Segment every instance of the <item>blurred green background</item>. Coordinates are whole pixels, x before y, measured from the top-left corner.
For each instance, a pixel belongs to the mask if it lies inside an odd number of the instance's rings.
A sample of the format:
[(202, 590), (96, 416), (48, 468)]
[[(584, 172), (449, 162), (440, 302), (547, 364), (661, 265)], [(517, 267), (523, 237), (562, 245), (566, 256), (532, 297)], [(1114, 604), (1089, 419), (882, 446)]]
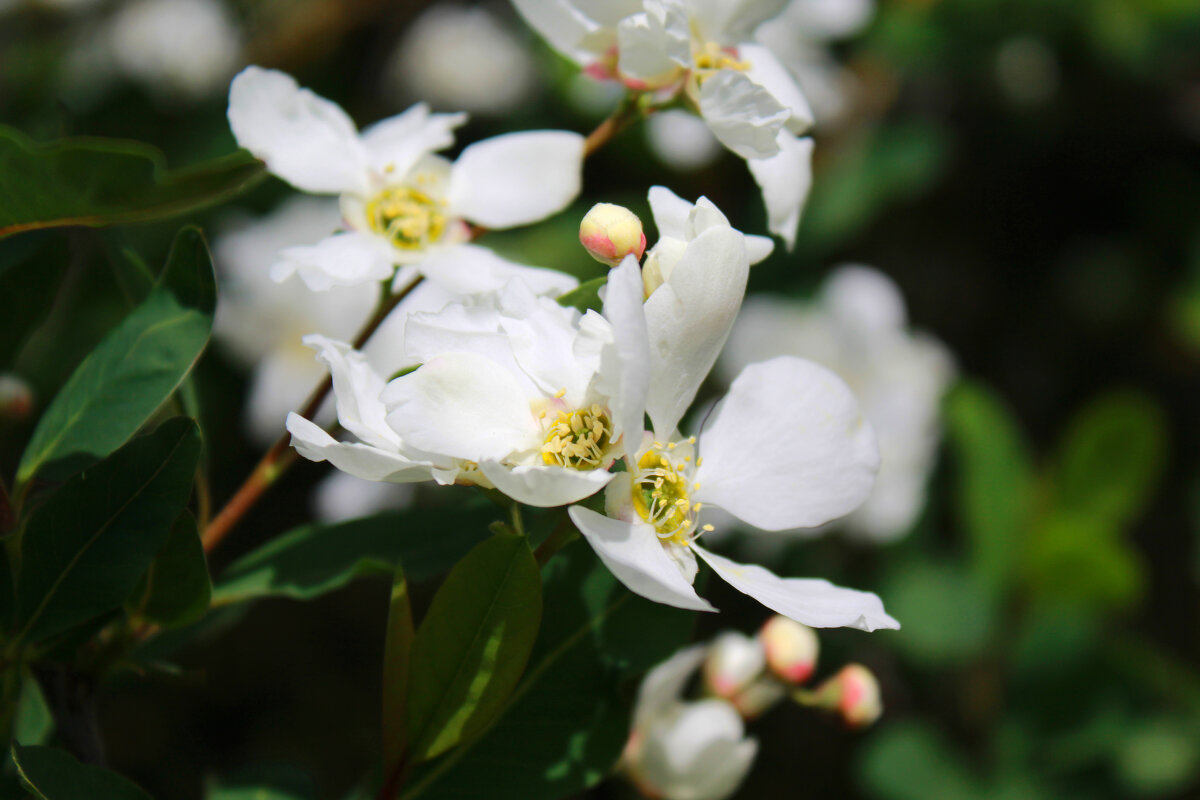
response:
[[(884, 0), (865, 29), (830, 46), (857, 86), (849, 112), (816, 133), (815, 184), (794, 253), (778, 252), (752, 271), (750, 289), (807, 297), (834, 265), (849, 261), (874, 265), (900, 284), (914, 325), (947, 343), (963, 376), (945, 400), (945, 438), (924, 511), (909, 537), (874, 548), (838, 537), (788, 543), (769, 565), (784, 575), (814, 575), (878, 593), (905, 628), (897, 633), (824, 632), (821, 675), (850, 659), (872, 667), (884, 685), (885, 717), (867, 733), (849, 733), (814, 711), (782, 706), (751, 727), (762, 752), (739, 798), (1180, 798), (1200, 796), (1200, 9), (1195, 0)], [(388, 583), (366, 580), (316, 602), (267, 601), (178, 657), (189, 672), (176, 684), (130, 676), (102, 693), (99, 721), (113, 766), (161, 798), (200, 799), (205, 781), (262, 763), (297, 766), (310, 776), (320, 797), (339, 798), (366, 773), (377, 754), (376, 709)], [(31, 2), (0, 13), (0, 121), (38, 139), (80, 134), (138, 139), (162, 148), (173, 168), (229, 152), (235, 147), (224, 116), (224, 87), (184, 98), (115, 74), (101, 87), (81, 80), (74, 62), (123, 4), (100, 1), (80, 10)], [(242, 37), (236, 62), (278, 67), (345, 107), (361, 125), (401, 111), (412, 99), (389, 78), (393, 47), (426, 3), (362, 0), (269, 0), (227, 4)], [(118, 263), (125, 247), (160, 265), (178, 222), (100, 230), (75, 229), (43, 236), (56, 295), (45, 321), (18, 316), (33, 283), (3, 286), (4, 337), (0, 366), (30, 382), (40, 411), (83, 356), (129, 308)], [(660, 182), (688, 199), (705, 193), (745, 232), (765, 232), (761, 200), (741, 161), (727, 154), (691, 172), (666, 167), (635, 128), (589, 161), (578, 207), (537, 227), (490, 237), (486, 242), (526, 260), (590, 277), (598, 270), (574, 240), (582, 211), (598, 200), (625, 203), (648, 219), (644, 190)], [(608, 111), (581, 106), (573, 70), (535, 39), (505, 5), (490, 5), (535, 55), (542, 82), (531, 97), (501, 116), (476, 116), (459, 134), (461, 144), (510, 130), (547, 127), (587, 131)], [(240, 424), (247, 376), (216, 346), (199, 365), (201, 403), (214, 500), (227, 498), (258, 459)], [(244, 522), (215, 560), (213, 569), (307, 519), (308, 497), (325, 466), (302, 462)], [(750, 632), (766, 618), (764, 608), (713, 580), (707, 594), (724, 613), (697, 619), (697, 640), (730, 626)], [(11, 475), (36, 414), (0, 423), (0, 468)], [(232, 205), (264, 212), (293, 192), (272, 178)], [(444, 507), (449, 527), (459, 495), (426, 494), (418, 502)], [(213, 235), (230, 209), (191, 215)], [(632, 790), (608, 781), (587, 796), (625, 798)], [(751, 545), (736, 538), (725, 549), (735, 555)]]

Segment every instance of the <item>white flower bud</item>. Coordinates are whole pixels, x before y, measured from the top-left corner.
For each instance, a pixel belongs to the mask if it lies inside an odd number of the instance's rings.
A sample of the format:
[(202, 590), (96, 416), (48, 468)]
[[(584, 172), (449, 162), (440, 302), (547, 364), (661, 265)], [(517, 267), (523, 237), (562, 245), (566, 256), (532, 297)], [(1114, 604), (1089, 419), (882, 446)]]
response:
[(848, 725), (856, 728), (867, 727), (876, 721), (882, 713), (883, 709), (878, 681), (870, 670), (859, 664), (849, 664), (844, 667), (817, 691), (817, 695), (826, 699), (823, 705), (837, 711)]
[(703, 668), (704, 683), (709, 692), (724, 699), (732, 699), (757, 679), (764, 671), (766, 663), (762, 645), (755, 639), (736, 632), (726, 632), (717, 637), (710, 646)]
[(581, 223), (579, 235), (581, 243), (593, 258), (612, 267), (616, 266), (628, 255), (632, 254), (640, 261), (645, 250), (646, 240), (640, 219), (628, 209), (614, 204), (597, 203), (585, 216)]
[(798, 684), (807, 680), (815, 670), (819, 649), (819, 641), (815, 631), (808, 627), (778, 614), (768, 621), (759, 632), (759, 638), (764, 649), (767, 665), (776, 676), (789, 683)]
[(33, 408), (33, 395), (32, 390), (24, 380), (10, 373), (0, 373), (0, 419), (5, 419), (17, 421), (24, 419), (29, 415)]

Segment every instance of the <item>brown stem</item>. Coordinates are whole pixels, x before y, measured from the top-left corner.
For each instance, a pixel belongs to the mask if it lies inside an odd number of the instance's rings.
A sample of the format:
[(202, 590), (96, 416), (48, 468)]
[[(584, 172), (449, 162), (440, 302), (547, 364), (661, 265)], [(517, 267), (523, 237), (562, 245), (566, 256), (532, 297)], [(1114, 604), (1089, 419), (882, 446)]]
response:
[[(286, 431), (275, 442), (229, 501), (204, 529), (202, 541), (206, 553), (211, 553), (260, 497), (296, 460), (295, 451), (289, 448), (290, 436)], [(403, 290), (388, 297), (379, 307), (357, 336), (353, 344), (354, 349), (361, 349), (390, 313), (424, 279), (420, 277)], [(332, 378), (328, 375), (310, 396), (300, 415), (310, 419), (316, 414), (332, 387)]]
[(404, 756), (388, 773), (378, 795), (378, 800), (395, 800), (404, 784), (409, 772), (410, 760)]
[(590, 156), (605, 145), (642, 115), (635, 95), (629, 95), (621, 103), (613, 113), (599, 124), (585, 139), (584, 150), (585, 158)]
[(550, 534), (534, 552), (534, 557), (539, 567), (543, 567), (558, 551), (579, 536), (578, 532), (570, 519), (564, 516)]

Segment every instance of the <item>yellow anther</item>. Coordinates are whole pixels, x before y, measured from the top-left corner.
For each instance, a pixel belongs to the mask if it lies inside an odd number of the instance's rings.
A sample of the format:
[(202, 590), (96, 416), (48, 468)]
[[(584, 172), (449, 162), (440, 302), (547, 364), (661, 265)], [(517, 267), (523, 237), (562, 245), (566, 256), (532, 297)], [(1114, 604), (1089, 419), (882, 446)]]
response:
[(582, 470), (591, 470), (603, 466), (611, 438), (611, 425), (607, 416), (597, 404), (589, 408), (569, 413), (561, 411), (548, 430), (541, 451), (543, 463), (549, 466), (559, 466)]
[(566, 388), (564, 387), (557, 391), (554, 395), (555, 399), (560, 399), (564, 397), (566, 393)]
[(366, 215), (371, 229), (388, 237), (396, 247), (408, 250), (422, 249), (440, 239), (446, 230), (445, 202), (407, 186), (400, 186), (384, 190), (366, 205)]
[(711, 532), (715, 529), (713, 525), (709, 524), (705, 524), (705, 525), (701, 527), (704, 532)]
[(701, 502), (696, 502), (692, 507), (692, 511), (695, 512), (699, 512), (701, 509), (703, 505)]

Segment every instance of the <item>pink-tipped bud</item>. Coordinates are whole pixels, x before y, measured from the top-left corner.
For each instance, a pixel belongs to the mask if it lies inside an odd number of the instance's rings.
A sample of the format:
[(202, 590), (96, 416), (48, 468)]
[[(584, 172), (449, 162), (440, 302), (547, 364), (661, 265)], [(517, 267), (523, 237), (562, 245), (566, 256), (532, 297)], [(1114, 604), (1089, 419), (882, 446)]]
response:
[(0, 419), (19, 421), (29, 416), (33, 409), (33, 391), (24, 380), (10, 373), (2, 373), (0, 377)]
[(710, 646), (703, 668), (704, 684), (709, 693), (725, 699), (731, 700), (760, 676), (766, 667), (762, 645), (755, 639), (736, 632), (725, 632), (717, 637)]
[(814, 630), (786, 617), (776, 615), (765, 624), (758, 635), (764, 649), (768, 667), (779, 678), (789, 683), (799, 684), (809, 679), (815, 670), (819, 649), (819, 640)]
[(585, 216), (581, 223), (579, 235), (581, 243), (593, 258), (612, 267), (616, 266), (628, 255), (632, 254), (640, 261), (646, 247), (646, 239), (640, 219), (628, 209), (614, 204), (597, 203)]
[(817, 694), (827, 696), (830, 702), (829, 707), (836, 710), (848, 725), (856, 728), (867, 727), (876, 721), (882, 713), (883, 709), (878, 681), (870, 670), (859, 664), (848, 664), (818, 690)]

